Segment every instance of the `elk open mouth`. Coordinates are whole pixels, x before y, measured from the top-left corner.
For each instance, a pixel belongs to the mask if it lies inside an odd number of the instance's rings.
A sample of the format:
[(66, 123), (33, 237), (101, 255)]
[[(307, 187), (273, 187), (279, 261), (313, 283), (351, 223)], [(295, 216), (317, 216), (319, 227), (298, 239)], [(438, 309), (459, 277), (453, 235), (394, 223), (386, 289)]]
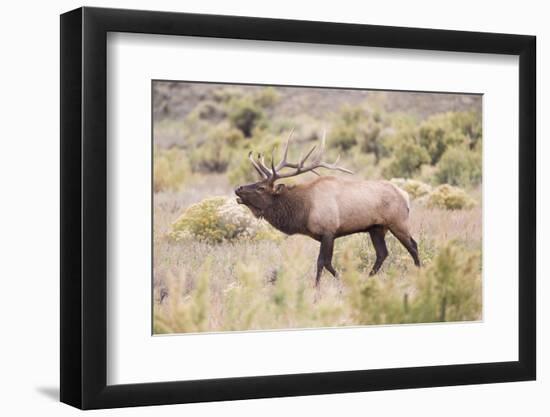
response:
[(237, 197), (236, 200), (238, 204), (244, 204), (243, 200), (239, 197)]

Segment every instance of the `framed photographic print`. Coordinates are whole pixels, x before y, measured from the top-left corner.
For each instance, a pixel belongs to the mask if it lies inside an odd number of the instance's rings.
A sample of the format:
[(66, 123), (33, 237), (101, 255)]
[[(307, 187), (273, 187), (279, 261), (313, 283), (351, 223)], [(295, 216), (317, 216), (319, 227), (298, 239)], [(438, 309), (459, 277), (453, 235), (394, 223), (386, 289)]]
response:
[(85, 409), (531, 380), (536, 376), (535, 165), (535, 38), (531, 36), (146, 11), (82, 8), (61, 15), (61, 401)]

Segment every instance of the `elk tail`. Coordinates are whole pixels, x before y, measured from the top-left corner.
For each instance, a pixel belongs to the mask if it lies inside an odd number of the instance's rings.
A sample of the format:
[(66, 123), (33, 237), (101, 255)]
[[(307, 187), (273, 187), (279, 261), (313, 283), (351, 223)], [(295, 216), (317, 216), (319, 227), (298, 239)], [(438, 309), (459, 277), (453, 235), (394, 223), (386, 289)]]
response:
[(392, 184), (395, 188), (401, 195), (404, 199), (407, 207), (408, 212), (410, 212), (410, 198), (408, 192), (407, 192), (401, 188), (394, 184)]

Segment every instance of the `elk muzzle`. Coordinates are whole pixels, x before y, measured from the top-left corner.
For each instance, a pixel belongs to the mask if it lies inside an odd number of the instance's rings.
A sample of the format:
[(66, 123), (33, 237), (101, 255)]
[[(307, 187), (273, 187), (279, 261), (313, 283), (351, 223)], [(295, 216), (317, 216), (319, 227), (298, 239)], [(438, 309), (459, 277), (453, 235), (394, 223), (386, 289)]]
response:
[(242, 186), (238, 186), (234, 191), (237, 196), (236, 200), (238, 204), (244, 204), (242, 197), (243, 191), (244, 191), (244, 187)]

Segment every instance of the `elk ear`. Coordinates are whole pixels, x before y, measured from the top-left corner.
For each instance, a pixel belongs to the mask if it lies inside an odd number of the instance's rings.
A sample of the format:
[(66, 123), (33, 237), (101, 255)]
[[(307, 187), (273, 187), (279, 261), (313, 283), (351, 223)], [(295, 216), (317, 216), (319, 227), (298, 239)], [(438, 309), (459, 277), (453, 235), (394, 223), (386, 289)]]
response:
[(283, 192), (286, 188), (287, 187), (283, 184), (277, 184), (274, 189), (274, 193), (277, 194), (279, 194)]

